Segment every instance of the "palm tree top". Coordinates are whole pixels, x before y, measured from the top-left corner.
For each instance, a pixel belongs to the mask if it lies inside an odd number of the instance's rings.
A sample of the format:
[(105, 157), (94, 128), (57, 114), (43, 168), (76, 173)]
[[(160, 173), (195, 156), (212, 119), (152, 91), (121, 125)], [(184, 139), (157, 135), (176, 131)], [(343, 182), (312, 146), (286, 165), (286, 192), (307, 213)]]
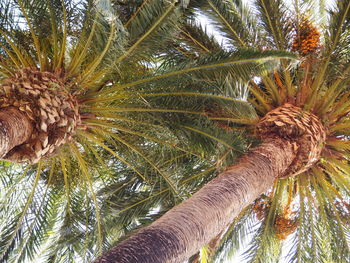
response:
[[(50, 85), (63, 84), (58, 93), (75, 106), (59, 144), (51, 153), (46, 148), (45, 125), (50, 128), (49, 116), (36, 127), (38, 145), (39, 157), (30, 160), (35, 163), (18, 174), (18, 165), (9, 165), (10, 176), (3, 182), (7, 187), (3, 195), (4, 201), (19, 199), (20, 189), (27, 189), (16, 206), (5, 208), (3, 214), (14, 214), (3, 221), (10, 227), (2, 232), (1, 259), (23, 261), (39, 253), (49, 262), (59, 262), (61, 258), (90, 260), (131, 228), (138, 226), (141, 218), (148, 222), (156, 216), (148, 211), (162, 203), (160, 214), (173, 205), (174, 201), (186, 198), (212, 175), (216, 168), (220, 169), (268, 133), (272, 126), (275, 133), (286, 137), (303, 133), (303, 140), (293, 142), (301, 151), (295, 167), (275, 183), (273, 189), (247, 209), (223, 235), (218, 253), (241, 242), (226, 238), (246, 231), (254, 223), (258, 229), (247, 255), (251, 261), (278, 260), (283, 239), (288, 238), (294, 243), (287, 260), (298, 262), (316, 261), (322, 259), (340, 261), (349, 257), (347, 215), (349, 183), (348, 144), (349, 110), (348, 74), (350, 70), (348, 44), (350, 3), (339, 0), (327, 14), (322, 1), (295, 1), (292, 10), (281, 0), (255, 0), (252, 7), (242, 1), (190, 0), (189, 7), (208, 15), (229, 40), (229, 49), (223, 47), (191, 22), (181, 25), (181, 6), (175, 1), (132, 1), (126, 6), (122, 0), (106, 6), (100, 1), (84, 1), (83, 5), (70, 1), (5, 1), (1, 9), (1, 57), (0, 64), (3, 86), (17, 76), (31, 75), (10, 90), (13, 95), (27, 82), (34, 85), (33, 75), (51, 76)], [(310, 129), (301, 132), (300, 127), (310, 123)], [(286, 119), (282, 111), (288, 111), (293, 117)], [(289, 59), (297, 57), (299, 62), (292, 64)], [(324, 236), (326, 244), (319, 241), (318, 236)], [(57, 117), (53, 123), (57, 124), (63, 119)], [(270, 58), (283, 58), (277, 63)]]
[[(205, 57), (200, 61), (189, 64), (166, 64), (163, 57), (177, 32), (183, 19), (181, 14), (186, 2), (156, 0), (148, 1), (130, 1), (127, 5), (122, 1), (101, 1), (97, 0), (75, 1), (48, 1), (8, 0), (0, 2), (0, 61), (1, 109), (10, 108), (10, 112), (5, 112), (0, 116), (11, 115), (25, 120), (27, 129), (15, 126), (24, 133), (23, 140), (9, 146), (2, 152), (1, 203), (5, 204), (1, 213), (2, 226), (1, 233), (0, 261), (27, 262), (31, 260), (54, 262), (81, 260), (90, 261), (121, 236), (138, 226), (142, 220), (150, 222), (156, 215), (149, 212), (163, 204), (160, 213), (187, 196), (214, 174), (217, 165), (212, 155), (219, 153), (233, 158), (238, 151), (243, 152), (244, 145), (235, 135), (211, 126), (197, 101), (220, 99), (224, 97), (183, 91), (191, 81), (193, 72), (210, 71), (217, 67), (241, 67), (242, 62), (250, 70), (256, 60), (268, 61), (280, 57), (291, 57), (285, 52), (227, 53)], [(216, 149), (217, 142), (226, 142), (221, 150)], [(231, 155), (232, 144), (235, 140), (237, 146)], [(202, 141), (210, 142), (204, 147)], [(220, 140), (218, 134), (225, 134)]]
[[(226, 39), (224, 48), (233, 50), (252, 48), (259, 50), (281, 50), (295, 53), (298, 57), (298, 63), (281, 60), (278, 68), (250, 79), (246, 86), (250, 93), (247, 100), (252, 104), (257, 114), (244, 116), (233, 113), (223, 105), (215, 109), (207, 110), (208, 116), (219, 126), (231, 131), (240, 130), (245, 126), (246, 135), (262, 140), (278, 138), (288, 138), (299, 150), (297, 155), (287, 173), (277, 180), (273, 188), (242, 213), (240, 218), (219, 238), (223, 240), (208, 250), (219, 248), (216, 254), (220, 260), (230, 248), (234, 251), (245, 244), (244, 237), (253, 225), (258, 229), (255, 233), (245, 254), (248, 262), (264, 262), (267, 258), (274, 262), (312, 262), (326, 258), (330, 261), (341, 261), (349, 258), (348, 236), (349, 230), (347, 221), (344, 216), (348, 214), (349, 190), (349, 155), (348, 151), (349, 103), (349, 50), (348, 46), (350, 14), (350, 3), (345, 1), (336, 1), (327, 10), (324, 1), (296, 1), (290, 2), (277, 0), (235, 1), (191, 1), (191, 6), (194, 10), (211, 19), (211, 23)], [(193, 19), (185, 28), (181, 39), (187, 44), (187, 48), (201, 55), (219, 50), (214, 38), (203, 38)], [(281, 258), (281, 244), (287, 244), (286, 239), (292, 245), (289, 252)], [(213, 87), (219, 87), (217, 79)], [(324, 240), (320, 241), (319, 236), (325, 236)], [(229, 91), (229, 85), (223, 84)], [(233, 239), (240, 237), (238, 241)]]

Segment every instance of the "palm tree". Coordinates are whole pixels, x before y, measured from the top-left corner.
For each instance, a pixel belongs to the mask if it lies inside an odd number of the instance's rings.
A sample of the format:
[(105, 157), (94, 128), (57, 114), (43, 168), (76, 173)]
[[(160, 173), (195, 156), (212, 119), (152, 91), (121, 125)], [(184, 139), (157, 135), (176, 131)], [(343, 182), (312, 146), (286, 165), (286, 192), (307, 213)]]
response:
[[(220, 150), (215, 150), (218, 134), (225, 134), (228, 143), (237, 140), (236, 146), (243, 144), (232, 134), (210, 126), (198, 100), (202, 99), (213, 102), (219, 98), (209, 95), (184, 93), (180, 97), (176, 92), (181, 85), (182, 90), (191, 83), (194, 72), (209, 72), (219, 66), (227, 69), (244, 71), (248, 75), (252, 72), (260, 72), (275, 64), (266, 63), (280, 57), (292, 57), (285, 52), (228, 52), (208, 55), (192, 63), (163, 63), (168, 43), (172, 42), (182, 19), (182, 6), (175, 1), (154, 0), (145, 2), (137, 1), (104, 1), (100, 0), (68, 1), (7, 0), (0, 3), (0, 83), (1, 87), (0, 106), (1, 157), (0, 262), (59, 262), (90, 261), (111, 245), (115, 240), (139, 225), (141, 220), (151, 221), (155, 216), (149, 211), (157, 207), (161, 201), (169, 207), (189, 194), (206, 180), (198, 177), (214, 172), (216, 163), (211, 157), (213, 152), (225, 154), (230, 143)], [(141, 209), (137, 208), (117, 217), (115, 212), (131, 206), (134, 199), (151, 195), (161, 192)], [(198, 142), (206, 138), (206, 147)], [(166, 99), (175, 94), (173, 100)]]
[[(233, 164), (184, 202), (172, 209), (159, 219), (114, 247), (95, 262), (182, 262), (207, 245), (213, 250), (223, 251), (241, 244), (249, 226), (254, 225), (257, 230), (245, 256), (252, 262), (275, 262), (281, 259), (281, 248), (287, 238), (292, 245), (288, 255), (282, 258), (283, 262), (349, 262), (350, 255), (349, 242), (349, 146), (348, 138), (349, 116), (349, 44), (350, 2), (338, 0), (327, 12), (323, 1), (294, 1), (292, 10), (281, 0), (255, 0), (252, 7), (238, 0), (232, 1), (205, 0), (191, 2), (192, 6), (211, 17), (216, 25), (227, 38), (228, 44), (222, 48), (211, 38), (200, 39), (206, 33), (191, 24), (183, 28), (180, 37), (187, 44), (177, 45), (174, 51), (174, 61), (191, 61), (211, 52), (229, 48), (233, 50), (252, 48), (259, 50), (280, 50), (292, 52), (298, 55), (299, 63), (293, 65), (286, 60), (281, 61), (279, 69), (251, 79), (247, 85), (250, 93), (248, 100), (256, 112), (255, 118), (244, 116), (244, 112), (236, 116), (222, 107), (207, 110), (206, 114), (217, 125), (230, 130), (244, 129), (245, 133), (260, 140), (260, 144), (254, 146)], [(203, 78), (215, 84), (212, 75)]]

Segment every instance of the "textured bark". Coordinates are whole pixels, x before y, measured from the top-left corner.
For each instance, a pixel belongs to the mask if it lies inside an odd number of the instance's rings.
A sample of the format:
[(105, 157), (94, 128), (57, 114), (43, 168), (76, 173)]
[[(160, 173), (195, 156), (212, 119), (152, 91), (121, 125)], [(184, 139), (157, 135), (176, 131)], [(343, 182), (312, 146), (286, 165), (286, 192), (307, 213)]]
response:
[(60, 146), (70, 141), (75, 131), (81, 123), (79, 109), (79, 104), (76, 98), (67, 90), (64, 80), (52, 73), (48, 72), (41, 72), (34, 69), (27, 68), (18, 72), (12, 77), (2, 80), (0, 92), (0, 108), (14, 107), (26, 115), (26, 117), (32, 121), (33, 125), (33, 131), (29, 140), (14, 149), (6, 155), (6, 160), (18, 163), (24, 162), (37, 163), (41, 158), (53, 155)]
[(281, 138), (287, 139), (292, 142), (295, 143), (298, 148), (298, 152), (296, 157), (291, 165), (281, 177), (286, 177), (304, 172), (314, 165), (320, 158), (326, 138), (326, 130), (318, 117), (310, 112), (305, 111), (301, 108), (287, 103), (267, 113), (259, 122), (257, 126), (257, 133), (263, 140), (272, 136), (277, 136)]
[(16, 146), (20, 145), (30, 138), (33, 128), (31, 121), (27, 117), (24, 113), (13, 107), (8, 107), (6, 108), (0, 109), (0, 158), (4, 158), (8, 152)]
[(261, 145), (243, 156), (238, 162), (216, 177), (186, 201), (172, 209), (159, 219), (149, 226), (144, 228), (112, 249), (94, 262), (97, 263), (160, 263), (173, 262), (180, 263), (187, 259), (208, 243), (229, 225), (242, 209), (251, 203), (262, 193), (266, 191), (272, 186), (274, 179), (284, 174), (296, 156), (298, 149), (295, 143), (277, 137), (268, 139)]

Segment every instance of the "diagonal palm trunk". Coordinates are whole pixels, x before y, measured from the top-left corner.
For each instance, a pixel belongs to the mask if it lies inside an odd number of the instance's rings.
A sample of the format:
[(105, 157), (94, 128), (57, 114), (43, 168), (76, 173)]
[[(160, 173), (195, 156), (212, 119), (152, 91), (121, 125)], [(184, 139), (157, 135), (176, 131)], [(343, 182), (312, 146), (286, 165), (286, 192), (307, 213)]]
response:
[(144, 228), (126, 240), (115, 247), (94, 262), (97, 263), (158, 263), (173, 262), (180, 263), (187, 259), (208, 243), (232, 222), (242, 209), (248, 205), (262, 193), (266, 191), (273, 185), (274, 179), (283, 175), (294, 160), (297, 153), (297, 146), (290, 141), (277, 137), (264, 140), (263, 144), (253, 149), (242, 157), (238, 162), (219, 175), (186, 201), (171, 210), (148, 227)]

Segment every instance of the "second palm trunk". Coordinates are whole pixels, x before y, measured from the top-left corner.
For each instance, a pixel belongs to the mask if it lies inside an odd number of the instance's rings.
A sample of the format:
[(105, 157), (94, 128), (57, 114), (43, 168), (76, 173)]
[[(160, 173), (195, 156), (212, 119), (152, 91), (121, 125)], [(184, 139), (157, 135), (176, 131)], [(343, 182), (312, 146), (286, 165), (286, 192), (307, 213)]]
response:
[(144, 228), (126, 240), (115, 247), (94, 262), (97, 263), (149, 263), (182, 262), (197, 252), (228, 226), (244, 207), (248, 205), (271, 187), (275, 178), (282, 176), (293, 161), (297, 153), (297, 149), (294, 144), (289, 141), (276, 137), (265, 142), (240, 158), (238, 162), (212, 180), (190, 198), (168, 212), (158, 220), (149, 226)]

